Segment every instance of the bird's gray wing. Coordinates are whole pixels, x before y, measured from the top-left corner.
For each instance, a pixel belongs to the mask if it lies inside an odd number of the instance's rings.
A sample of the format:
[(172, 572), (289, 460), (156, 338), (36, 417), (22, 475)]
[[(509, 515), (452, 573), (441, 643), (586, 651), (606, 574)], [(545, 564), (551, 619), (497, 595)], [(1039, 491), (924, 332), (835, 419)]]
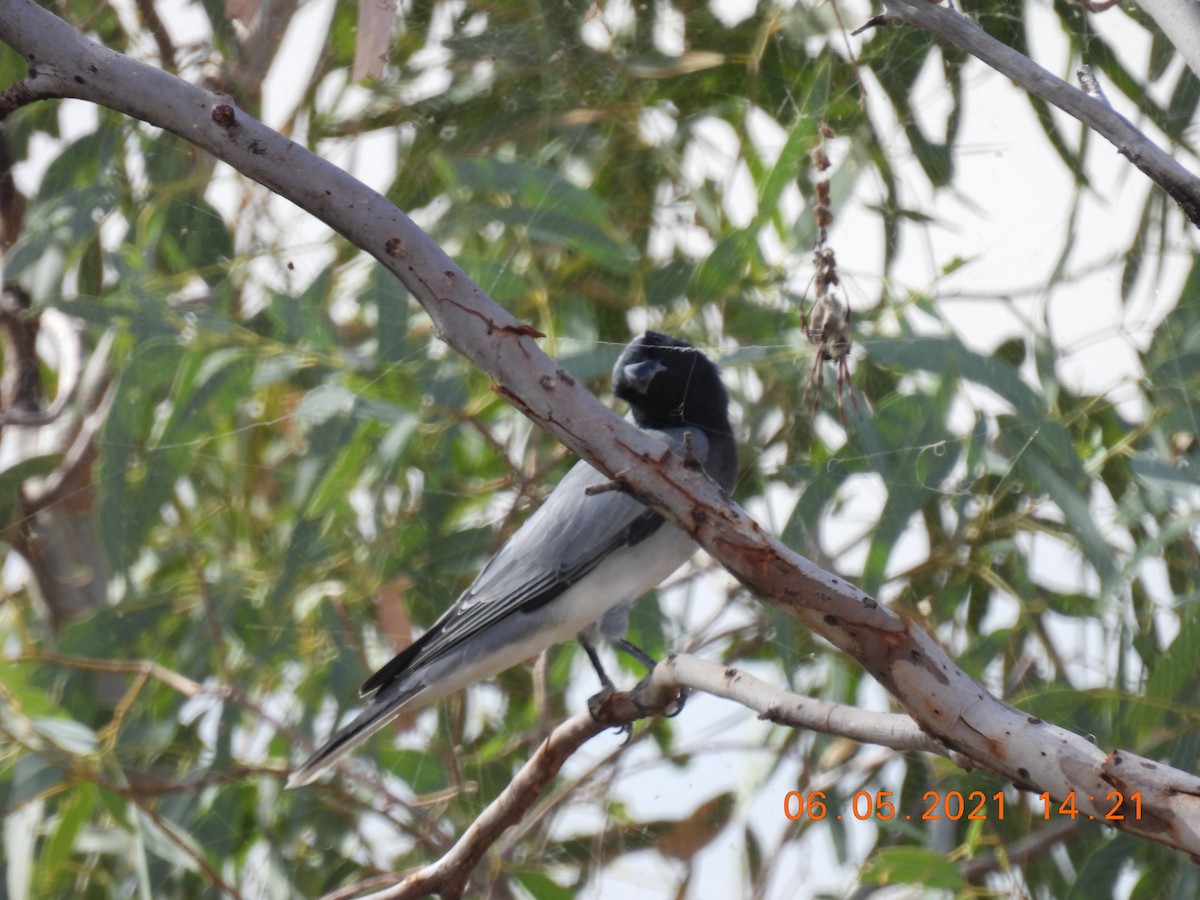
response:
[[(555, 599), (617, 549), (638, 544), (662, 527), (664, 519), (619, 489), (588, 495), (587, 488), (610, 480), (582, 460), (572, 468), (546, 500), (485, 566), (475, 581), (425, 634), (364, 682), (360, 693), (370, 695), (419, 667), (428, 664), (513, 613), (533, 611)], [(708, 453), (708, 440), (698, 428), (651, 432), (668, 441), (676, 452), (682, 452), (685, 431), (692, 432), (692, 453), (703, 465)]]

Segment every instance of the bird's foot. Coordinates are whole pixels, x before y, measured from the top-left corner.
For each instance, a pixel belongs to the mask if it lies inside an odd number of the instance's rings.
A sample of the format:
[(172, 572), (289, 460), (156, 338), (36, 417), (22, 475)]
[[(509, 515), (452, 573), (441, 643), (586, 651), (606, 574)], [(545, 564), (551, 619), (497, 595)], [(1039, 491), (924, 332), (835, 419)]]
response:
[(631, 699), (634, 705), (641, 711), (648, 714), (655, 713), (667, 718), (674, 718), (682, 712), (689, 694), (687, 688), (680, 688), (675, 697), (668, 700), (664, 703), (659, 694), (652, 694), (652, 699), (648, 702), (641, 699), (647, 692), (655, 690), (652, 684), (653, 668), (638, 684), (631, 693)]
[[(605, 708), (609, 699), (615, 692), (614, 685), (610, 682), (603, 686), (601, 690), (588, 698), (588, 710), (594, 721), (601, 724), (607, 724), (610, 718)], [(613, 725), (614, 730), (625, 734), (623, 744), (627, 745), (632, 738), (633, 732), (632, 723)]]
[(588, 708), (593, 720), (599, 723), (604, 723), (603, 709), (608, 697), (614, 693), (614, 688), (611, 683), (604, 686), (600, 691), (588, 698)]

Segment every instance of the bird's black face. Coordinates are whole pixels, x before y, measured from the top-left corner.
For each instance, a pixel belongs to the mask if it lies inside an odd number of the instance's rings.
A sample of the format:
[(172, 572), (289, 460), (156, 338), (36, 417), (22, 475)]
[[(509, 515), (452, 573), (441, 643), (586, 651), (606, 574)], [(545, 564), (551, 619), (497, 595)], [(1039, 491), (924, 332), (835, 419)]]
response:
[(628, 345), (615, 364), (613, 372), (613, 393), (630, 404), (635, 421), (640, 427), (665, 428), (692, 425), (718, 431), (728, 431), (728, 399), (717, 367), (702, 353), (687, 342), (655, 332), (646, 332)]

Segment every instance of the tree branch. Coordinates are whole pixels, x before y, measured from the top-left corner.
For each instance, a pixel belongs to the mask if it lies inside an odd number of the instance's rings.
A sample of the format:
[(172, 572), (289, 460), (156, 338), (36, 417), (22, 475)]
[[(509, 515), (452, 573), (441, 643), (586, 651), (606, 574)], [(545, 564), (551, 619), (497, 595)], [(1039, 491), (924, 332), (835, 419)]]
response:
[[(604, 697), (594, 715), (582, 711), (556, 727), (498, 796), (491, 801), (449, 851), (438, 860), (410, 873), (397, 883), (377, 892), (361, 896), (359, 900), (404, 900), (437, 893), (445, 900), (461, 897), (473, 872), (484, 854), (507, 829), (522, 819), (563, 765), (587, 740), (610, 728), (627, 726), (639, 719), (658, 714), (676, 702), (678, 691), (670, 679), (656, 679), (653, 672), (631, 692), (613, 692)], [(339, 900), (358, 896), (363, 886), (378, 884), (374, 877), (362, 885), (352, 885), (326, 895), (322, 900)]]
[(870, 711), (796, 694), (779, 688), (736, 668), (724, 666), (687, 654), (672, 654), (656, 666), (650, 677), (658, 690), (669, 692), (685, 689), (701, 691), (736, 702), (774, 723), (847, 738), (857, 742), (883, 745), (900, 752), (916, 750), (944, 756), (954, 756), (948, 749), (925, 732), (907, 715)]
[(600, 722), (582, 712), (556, 727), (503, 791), (487, 807), (448, 853), (437, 861), (399, 877), (397, 883), (375, 893), (360, 895), (360, 891), (380, 887), (378, 877), (328, 893), (322, 900), (398, 900), (438, 893), (444, 897), (459, 897), (480, 859), (506, 829), (520, 821), (567, 759), (587, 741), (608, 728), (624, 726), (672, 707), (682, 689), (703, 691), (738, 702), (774, 722), (849, 738), (860, 742), (882, 744), (898, 751), (921, 750), (947, 756), (949, 751), (925, 734), (907, 715), (868, 712), (783, 691), (742, 671), (685, 654), (673, 654), (662, 661), (632, 692), (616, 692), (604, 700)]
[[(1019, 52), (990, 36), (966, 16), (952, 9), (921, 0), (883, 0), (884, 14), (870, 21), (864, 28), (894, 20), (915, 26), (943, 38), (989, 65), (1032, 93), (1063, 110), (1107, 139), (1140, 170), (1176, 200), (1192, 224), (1200, 227), (1200, 180), (1155, 144), (1125, 118), (1107, 105), (1055, 76)], [(1164, 5), (1175, 7), (1196, 7), (1194, 3), (1181, 3), (1169, 0)], [(1197, 15), (1194, 9), (1189, 13), (1194, 19)], [(1143, 5), (1153, 5), (1142, 0)]]
[[(536, 347), (532, 329), (498, 306), (408, 217), (369, 187), (246, 115), (225, 95), (211, 93), (95, 44), (31, 0), (0, 0), (0, 38), (19, 52), (31, 67), (16, 93), (40, 97), (74, 97), (104, 105), (178, 134), (326, 222), (393, 272), (425, 308), (438, 336), (489, 374), (530, 418), (656, 511), (683, 528), (755, 594), (785, 611), (852, 656), (892, 694), (923, 730), (968, 759), (1017, 783), (1061, 798), (1074, 791), (1080, 812), (1104, 817), (1104, 795), (1115, 787), (1138, 784), (1136, 765), (1129, 780), (1110, 780), (1125, 771), (1121, 756), (1107, 756), (1085, 738), (1024, 713), (991, 696), (915, 624), (900, 618), (842, 579), (824, 571), (769, 536), (713, 482), (671, 454), (661, 441), (631, 426), (606, 407)], [(1121, 829), (1200, 855), (1200, 779), (1158, 767), (1169, 779), (1144, 789), (1142, 818), (1110, 823)], [(886, 0), (890, 11), (914, 10), (914, 0)], [(1132, 132), (1132, 127), (1107, 109), (1101, 112)], [(1096, 103), (1072, 88), (1079, 102)], [(960, 16), (936, 10), (961, 25)]]

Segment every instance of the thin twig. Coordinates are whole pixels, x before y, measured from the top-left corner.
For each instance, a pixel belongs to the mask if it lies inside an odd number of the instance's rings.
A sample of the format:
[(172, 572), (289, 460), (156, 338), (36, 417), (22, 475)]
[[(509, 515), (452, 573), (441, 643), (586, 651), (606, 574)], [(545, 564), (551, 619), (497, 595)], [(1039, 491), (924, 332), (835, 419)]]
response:
[[(358, 896), (363, 900), (397, 900), (437, 893), (445, 900), (461, 897), (478, 862), (505, 830), (521, 820), (570, 756), (589, 739), (610, 728), (631, 723), (666, 707), (676, 697), (673, 691), (662, 692), (649, 676), (634, 692), (615, 692), (607, 696), (599, 707), (599, 721), (589, 713), (579, 713), (554, 729), (500, 794), (483, 810), (450, 851), (438, 860), (408, 875), (399, 883), (366, 896), (359, 893), (368, 883), (346, 887), (325, 896), (324, 900), (338, 900)], [(374, 888), (378, 879), (372, 878), (368, 884)]]
[[(993, 38), (966, 16), (923, 0), (884, 0), (884, 14), (869, 21), (861, 30), (894, 21), (899, 21), (923, 29), (948, 41), (1010, 78), (1031, 93), (1056, 106), (1106, 138), (1139, 169), (1175, 199), (1193, 225), (1200, 226), (1200, 180), (1111, 107), (1057, 77), (1018, 51)], [(1195, 8), (1198, 4), (1171, 2), (1172, 6)]]

